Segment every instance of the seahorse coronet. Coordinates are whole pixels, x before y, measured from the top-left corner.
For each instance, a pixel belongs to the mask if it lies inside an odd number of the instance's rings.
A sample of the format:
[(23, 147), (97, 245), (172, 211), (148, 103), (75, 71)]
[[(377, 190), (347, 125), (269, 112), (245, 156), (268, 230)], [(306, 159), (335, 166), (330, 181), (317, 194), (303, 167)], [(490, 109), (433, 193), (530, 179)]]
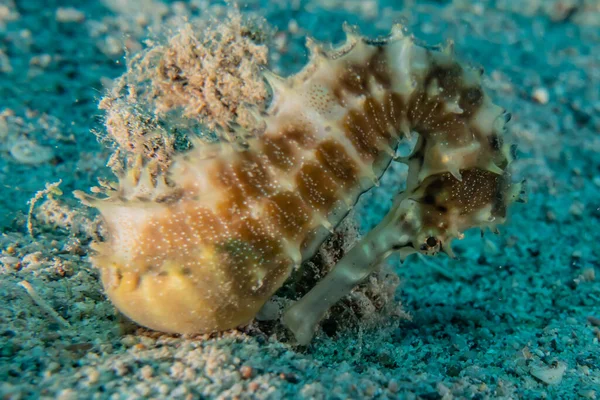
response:
[[(360, 195), (374, 186), (392, 162), (405, 162), (409, 169), (406, 189), (394, 203), (407, 230), (400, 246), (389, 236), (390, 251), (398, 251), (404, 256), (416, 252), (434, 254), (441, 251), (452, 255), (450, 243), (469, 227), (494, 227), (505, 220), (506, 208), (515, 198), (507, 169), (512, 158), (502, 138), (506, 122), (505, 111), (493, 104), (481, 86), (481, 70), (457, 63), (452, 43), (432, 48), (419, 45), (396, 24), (386, 38), (369, 39), (361, 36), (355, 28), (344, 24), (347, 39), (341, 46), (329, 48), (308, 39), (309, 63), (298, 73), (285, 79), (266, 69), (262, 73), (273, 94), (266, 112), (254, 115), (264, 121), (264, 132), (243, 137), (241, 149), (229, 143), (206, 143), (192, 139), (193, 148), (175, 157), (166, 177), (155, 173), (151, 165), (136, 165), (120, 177), (118, 187), (106, 190), (102, 200), (79, 192), (77, 196), (100, 211), (109, 234), (105, 241), (96, 245), (92, 263), (100, 269), (106, 294), (120, 311), (141, 325), (164, 332), (201, 333), (225, 330), (248, 323), (301, 262), (310, 258), (357, 201)], [(395, 157), (396, 147), (414, 131), (420, 136), (410, 156)], [(231, 131), (235, 138), (245, 134)]]

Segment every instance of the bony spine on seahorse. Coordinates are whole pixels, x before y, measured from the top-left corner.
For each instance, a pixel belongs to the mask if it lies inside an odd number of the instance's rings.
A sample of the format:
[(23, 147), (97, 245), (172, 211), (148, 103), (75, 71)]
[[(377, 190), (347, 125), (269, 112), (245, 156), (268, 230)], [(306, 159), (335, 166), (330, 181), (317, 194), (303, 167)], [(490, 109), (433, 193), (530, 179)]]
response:
[(434, 254), (442, 250), (451, 254), (450, 241), (470, 227), (491, 228), (504, 221), (507, 207), (518, 196), (520, 185), (511, 184), (506, 170), (511, 159), (502, 138), (505, 115), (482, 90), (479, 71), (459, 65), (449, 48), (439, 50), (419, 46), (397, 26), (386, 39), (368, 40), (346, 27), (347, 39), (343, 46), (326, 51), (310, 41), (311, 61), (300, 73), (284, 80), (268, 72), (264, 75), (274, 94), (264, 119), (264, 132), (245, 141), (242, 150), (226, 144), (219, 148), (200, 146), (176, 157), (168, 173), (170, 185), (160, 176), (155, 180), (147, 167), (131, 172), (102, 200), (78, 192), (78, 196), (101, 212), (109, 234), (106, 241), (96, 244), (93, 262), (101, 271), (106, 293), (119, 310), (143, 326), (166, 332), (189, 333), (220, 331), (248, 323), (301, 262), (310, 258), (364, 192), (374, 185), (393, 160), (397, 146), (411, 131), (420, 135), (411, 156), (396, 160), (409, 165), (406, 191), (398, 195), (387, 217), (346, 255), (330, 274), (284, 315), (284, 323), (292, 330), (300, 344), (310, 341), (316, 325), (329, 306), (353, 288), (392, 252)]

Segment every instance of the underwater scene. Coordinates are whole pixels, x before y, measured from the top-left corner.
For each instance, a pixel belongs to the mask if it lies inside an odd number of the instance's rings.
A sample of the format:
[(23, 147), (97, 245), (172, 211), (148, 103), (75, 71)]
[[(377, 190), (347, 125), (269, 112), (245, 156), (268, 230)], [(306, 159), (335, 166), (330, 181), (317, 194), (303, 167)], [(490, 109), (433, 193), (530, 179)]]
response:
[(0, 0), (0, 399), (596, 399), (600, 396), (600, 0), (193, 0)]

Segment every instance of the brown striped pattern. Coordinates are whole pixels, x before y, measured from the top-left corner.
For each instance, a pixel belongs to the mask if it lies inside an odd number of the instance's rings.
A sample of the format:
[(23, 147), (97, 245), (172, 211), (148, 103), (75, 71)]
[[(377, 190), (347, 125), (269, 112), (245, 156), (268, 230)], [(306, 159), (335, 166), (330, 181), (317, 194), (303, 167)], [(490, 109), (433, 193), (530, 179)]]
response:
[[(360, 157), (360, 162), (369, 165), (382, 156), (384, 147), (396, 148), (401, 122), (406, 121), (427, 140), (443, 136), (452, 143), (462, 145), (473, 138), (465, 125), (481, 104), (482, 98), (481, 88), (464, 87), (461, 67), (456, 62), (442, 67), (434, 65), (423, 81), (405, 102), (401, 94), (390, 91), (392, 81), (386, 59), (385, 46), (379, 46), (366, 64), (347, 64), (335, 87), (330, 88), (341, 105), (347, 96), (364, 96), (359, 108), (349, 110), (334, 130), (328, 127), (332, 137), (318, 141), (309, 125), (293, 122), (277, 134), (264, 135), (256, 149), (262, 156), (246, 151), (234, 155), (229, 163), (222, 159), (215, 178), (218, 189), (228, 193), (218, 212), (219, 217), (229, 219), (236, 215), (244, 215), (257, 226), (254, 231), (261, 240), (255, 239), (252, 245), (265, 254), (277, 255), (262, 246), (275, 236), (298, 243), (316, 227), (315, 214), (326, 218), (341, 198), (345, 199), (358, 185), (361, 167), (335, 136), (340, 134), (345, 136)], [(272, 228), (268, 231), (258, 231), (258, 221), (250, 217), (250, 207), (263, 207), (257, 218), (264, 218)], [(295, 190), (284, 190), (276, 185), (279, 173), (294, 183)], [(444, 110), (445, 102), (454, 98), (463, 110), (461, 115)], [(440, 90), (439, 96), (430, 97), (425, 89), (435, 81)], [(373, 83), (387, 90), (377, 98), (369, 93)], [(300, 157), (304, 150), (314, 154), (314, 159), (302, 161)]]

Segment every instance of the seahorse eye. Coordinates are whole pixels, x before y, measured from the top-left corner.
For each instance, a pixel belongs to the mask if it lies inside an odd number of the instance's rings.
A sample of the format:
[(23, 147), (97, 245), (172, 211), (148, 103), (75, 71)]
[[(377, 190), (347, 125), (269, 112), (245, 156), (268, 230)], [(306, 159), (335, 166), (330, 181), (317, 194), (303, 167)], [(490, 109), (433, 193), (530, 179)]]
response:
[(435, 237), (429, 237), (426, 239), (426, 243), (428, 247), (432, 248), (438, 245), (439, 242), (438, 241)]

